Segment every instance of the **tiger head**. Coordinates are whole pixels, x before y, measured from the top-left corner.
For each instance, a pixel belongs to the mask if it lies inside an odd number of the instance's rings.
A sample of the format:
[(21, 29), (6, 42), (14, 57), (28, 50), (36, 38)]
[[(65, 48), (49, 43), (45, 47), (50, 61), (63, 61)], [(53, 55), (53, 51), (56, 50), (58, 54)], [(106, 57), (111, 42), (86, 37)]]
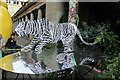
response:
[(23, 21), (25, 22), (20, 22), (16, 28), (15, 27), (15, 31), (16, 35), (21, 37), (27, 34), (26, 30), (27, 22)]

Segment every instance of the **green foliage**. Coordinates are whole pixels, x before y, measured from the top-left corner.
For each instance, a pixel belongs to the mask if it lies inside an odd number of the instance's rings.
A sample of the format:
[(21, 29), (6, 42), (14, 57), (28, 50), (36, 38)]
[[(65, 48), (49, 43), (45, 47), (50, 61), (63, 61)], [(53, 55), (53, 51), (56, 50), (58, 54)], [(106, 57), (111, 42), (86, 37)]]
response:
[(97, 42), (97, 46), (98, 45), (100, 50), (104, 53), (108, 55), (118, 55), (120, 48), (119, 49), (119, 44), (120, 42), (117, 40), (118, 36), (113, 33), (114, 32), (110, 30), (110, 24), (106, 23), (108, 24), (102, 23), (100, 24), (95, 24), (95, 26), (85, 26), (82, 30), (81, 28), (81, 33), (84, 39), (88, 42), (93, 42), (95, 40)]
[(107, 65), (108, 63), (107, 68), (104, 72), (104, 74), (102, 74), (98, 75), (98, 78), (111, 78), (119, 80), (120, 78), (120, 53), (118, 57), (114, 57), (114, 58), (110, 60), (109, 58), (108, 61)]
[(100, 51), (106, 55), (105, 64), (106, 62), (106, 70), (105, 68), (104, 73), (99, 75), (98, 77), (101, 78), (107, 78), (120, 79), (120, 45), (119, 47), (120, 41), (118, 40), (118, 36), (114, 34), (114, 33), (110, 28), (110, 24), (106, 23), (106, 24), (104, 23), (100, 23), (102, 24), (95, 24), (95, 26), (85, 26), (82, 30), (81, 28), (81, 33), (84, 39), (88, 42), (93, 42), (95, 39), (97, 43), (97, 45)]

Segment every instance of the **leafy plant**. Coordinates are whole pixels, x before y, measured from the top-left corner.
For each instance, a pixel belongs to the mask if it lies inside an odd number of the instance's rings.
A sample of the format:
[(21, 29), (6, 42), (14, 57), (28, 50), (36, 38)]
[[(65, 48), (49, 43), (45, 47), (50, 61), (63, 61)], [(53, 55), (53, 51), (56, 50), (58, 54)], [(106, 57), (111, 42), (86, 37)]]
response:
[(98, 78), (111, 78), (119, 80), (120, 78), (120, 53), (118, 57), (114, 57), (114, 58), (110, 60), (111, 59), (108, 59), (107, 68), (104, 72), (103, 74), (98, 75)]
[(106, 58), (105, 59), (105, 63), (107, 64), (103, 64), (107, 66), (106, 67), (104, 70), (104, 73), (97, 76), (100, 78), (107, 78), (120, 79), (120, 45), (119, 47), (120, 41), (117, 39), (120, 38), (116, 35), (114, 33), (110, 28), (110, 24), (106, 23), (97, 24), (99, 23), (95, 24), (95, 26), (85, 26), (82, 30), (81, 28), (81, 33), (84, 39), (88, 42), (93, 42), (95, 39), (97, 43), (98, 48), (97, 46), (97, 48), (103, 53), (104, 53)]
[(108, 55), (117, 55), (119, 52), (120, 48), (119, 47), (119, 43), (120, 43), (118, 39), (117, 41), (118, 37), (118, 36), (113, 33), (115, 32), (111, 31), (110, 26), (110, 24), (106, 24), (104, 23), (98, 24), (98, 23), (94, 25), (96, 26), (87, 26), (82, 29), (81, 28), (81, 33), (84, 39), (88, 42), (93, 42), (95, 40), (97, 43), (98, 48), (104, 53)]

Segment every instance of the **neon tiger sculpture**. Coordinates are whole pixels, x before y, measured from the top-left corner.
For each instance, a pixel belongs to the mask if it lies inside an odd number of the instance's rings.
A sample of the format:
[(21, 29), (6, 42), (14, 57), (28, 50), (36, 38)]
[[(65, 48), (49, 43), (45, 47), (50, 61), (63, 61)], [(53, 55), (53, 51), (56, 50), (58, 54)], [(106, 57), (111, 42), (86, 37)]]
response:
[[(37, 54), (41, 53), (42, 49), (46, 44), (51, 43), (57, 43), (58, 41), (62, 41), (64, 49), (63, 53), (59, 54), (58, 55), (56, 61), (61, 64), (63, 63), (62, 69), (68, 68), (74, 65), (74, 63), (72, 61), (72, 53), (68, 53), (73, 51), (73, 46), (71, 44), (72, 41), (74, 41), (75, 36), (78, 35), (82, 42), (87, 45), (91, 45), (96, 44), (96, 42), (90, 43), (85, 42), (82, 37), (79, 30), (78, 30), (76, 25), (72, 23), (64, 23), (54, 24), (48, 20), (46, 19), (39, 19), (41, 20), (28, 21), (24, 21), (18, 24), (19, 25), (15, 28), (15, 32), (16, 32), (18, 36), (22, 37), (22, 36), (30, 34), (33, 35), (33, 39), (30, 44), (21, 49), (21, 51), (22, 51), (26, 52), (30, 50), (37, 44), (37, 47), (36, 45), (35, 50), (36, 54)], [(65, 56), (67, 56), (67, 59), (65, 59)]]

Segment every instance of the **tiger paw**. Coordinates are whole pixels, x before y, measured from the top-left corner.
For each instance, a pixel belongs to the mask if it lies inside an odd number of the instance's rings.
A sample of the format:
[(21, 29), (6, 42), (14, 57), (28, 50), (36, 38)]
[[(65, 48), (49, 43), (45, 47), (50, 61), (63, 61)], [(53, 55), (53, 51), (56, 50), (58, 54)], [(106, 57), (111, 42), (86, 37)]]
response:
[(22, 52), (27, 52), (31, 50), (31, 49), (22, 48), (21, 51)]
[(35, 48), (35, 53), (37, 54), (39, 54), (43, 51), (41, 49)]
[(65, 58), (66, 54), (65, 53), (61, 53), (57, 55), (56, 61), (61, 64), (62, 63), (66, 62), (65, 61)]
[(36, 54), (40, 54), (42, 52), (40, 51), (35, 51)]
[(36, 54), (40, 54), (40, 52), (36, 52)]

